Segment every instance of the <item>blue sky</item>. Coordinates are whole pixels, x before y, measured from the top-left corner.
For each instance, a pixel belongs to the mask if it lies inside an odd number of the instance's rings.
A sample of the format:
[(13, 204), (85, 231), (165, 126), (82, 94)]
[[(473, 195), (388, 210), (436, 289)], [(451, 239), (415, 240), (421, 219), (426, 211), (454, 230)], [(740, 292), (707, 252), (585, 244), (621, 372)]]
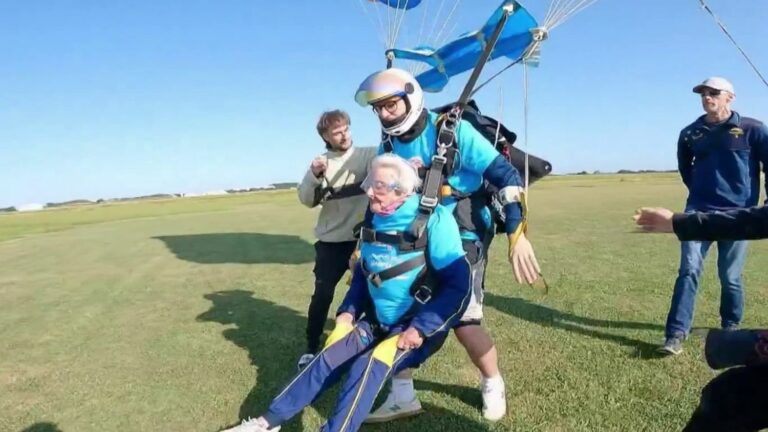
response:
[[(249, 187), (300, 179), (310, 160), (324, 148), (313, 128), (320, 111), (338, 107), (351, 113), (356, 146), (377, 145), (378, 127), (372, 113), (354, 104), (353, 93), (366, 74), (383, 67), (383, 47), (372, 9), (363, 9), (359, 0), (96, 1), (76, 0), (45, 2), (0, 0), (0, 207), (28, 203)], [(746, 115), (768, 121), (768, 91), (696, 0), (600, 0), (553, 31), (543, 48), (540, 68), (530, 70), (529, 151), (551, 161), (557, 173), (600, 170), (674, 168), (677, 132), (702, 112), (698, 99), (689, 89), (709, 75), (727, 76), (736, 86), (736, 109)], [(768, 37), (768, 2), (761, 0), (707, 0), (759, 67), (768, 73), (768, 52), (761, 46)], [(522, 133), (522, 70), (514, 67), (477, 97), (486, 114), (501, 115), (510, 128)], [(499, 0), (462, 0), (449, 24), (457, 33), (477, 28), (498, 4)], [(428, 96), (429, 106), (446, 103), (457, 97), (466, 75), (461, 75), (442, 93)], [(542, 20), (550, 0), (523, 2), (536, 17)], [(403, 29), (405, 42), (416, 39), (419, 21), (410, 20)], [(504, 64), (489, 64), (489, 73)]]

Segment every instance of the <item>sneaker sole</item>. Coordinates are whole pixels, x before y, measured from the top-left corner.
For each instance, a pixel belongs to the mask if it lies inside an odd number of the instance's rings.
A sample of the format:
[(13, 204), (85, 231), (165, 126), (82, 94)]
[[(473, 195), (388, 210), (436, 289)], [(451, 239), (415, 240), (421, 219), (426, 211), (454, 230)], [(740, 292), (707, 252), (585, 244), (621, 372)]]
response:
[(426, 411), (422, 408), (411, 411), (394, 413), (394, 414), (384, 417), (380, 417), (366, 418), (363, 423), (368, 424), (383, 423), (406, 418), (416, 416)]
[(682, 349), (678, 350), (674, 350), (666, 347), (661, 347), (656, 350), (656, 351), (661, 354), (669, 355), (673, 355), (675, 356), (681, 354), (683, 350)]
[(493, 422), (497, 422), (503, 419), (506, 415), (506, 409), (505, 412), (498, 416), (491, 417), (486, 415), (486, 413), (483, 413), (483, 418), (488, 421)]

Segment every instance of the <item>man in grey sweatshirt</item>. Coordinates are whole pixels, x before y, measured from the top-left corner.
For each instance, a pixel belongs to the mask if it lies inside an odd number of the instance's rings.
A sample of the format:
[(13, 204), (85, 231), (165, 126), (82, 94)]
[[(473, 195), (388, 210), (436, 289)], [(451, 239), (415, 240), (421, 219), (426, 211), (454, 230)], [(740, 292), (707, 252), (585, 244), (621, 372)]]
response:
[(322, 113), (317, 125), (317, 132), (323, 140), (327, 151), (313, 159), (298, 189), (300, 202), (309, 208), (321, 207), (314, 233), (318, 240), (315, 244), (314, 290), (308, 310), (307, 337), (307, 349), (298, 362), (299, 370), (309, 363), (320, 348), (320, 339), (334, 295), (336, 286), (348, 268), (349, 259), (356, 246), (353, 228), (363, 220), (368, 200), (360, 186), (366, 176), (370, 162), (376, 156), (377, 148), (359, 148), (353, 147), (348, 113), (338, 110)]

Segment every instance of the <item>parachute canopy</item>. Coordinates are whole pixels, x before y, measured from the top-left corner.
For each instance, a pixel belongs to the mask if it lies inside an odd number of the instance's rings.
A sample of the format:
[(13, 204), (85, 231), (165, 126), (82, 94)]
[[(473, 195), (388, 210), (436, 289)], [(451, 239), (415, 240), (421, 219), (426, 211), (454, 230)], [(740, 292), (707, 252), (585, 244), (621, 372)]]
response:
[(378, 1), (379, 2), (387, 5), (394, 8), (399, 9), (403, 9), (408, 10), (413, 8), (417, 6), (421, 3), (421, 0), (368, 0), (374, 2)]
[(420, 46), (413, 49), (391, 49), (386, 52), (398, 59), (417, 61), (426, 63), (432, 67), (416, 76), (419, 83), (425, 91), (438, 92), (443, 89), (451, 77), (471, 69), (475, 66), (487, 43), (505, 13), (505, 8), (512, 11), (490, 56), (490, 60), (502, 57), (506, 57), (512, 60), (516, 60), (525, 54), (527, 49), (534, 43), (534, 34), (539, 25), (532, 15), (515, 0), (506, 0), (497, 9), (481, 29), (467, 33), (437, 49), (426, 46)]
[[(550, 4), (545, 16), (539, 22), (516, 0), (502, 0), (485, 24), (478, 30), (454, 36), (456, 27), (454, 17), (465, 15), (468, 8), (478, 8), (478, 0), (359, 0), (365, 16), (369, 19), (372, 28), (379, 27), (379, 35), (384, 47), (388, 68), (398, 59), (411, 63), (410, 67), (398, 65), (414, 74), (425, 91), (438, 92), (444, 88), (451, 77), (474, 68), (483, 55), (484, 50), (501, 19), (506, 16), (506, 22), (488, 60), (503, 58), (512, 59), (509, 65), (486, 81), (482, 86), (512, 66), (521, 62), (528, 65), (537, 65), (540, 47), (551, 31), (597, 0), (545, 0)], [(416, 36), (414, 40), (407, 41), (399, 40), (402, 33), (407, 38)], [(410, 31), (402, 32), (402, 28), (410, 28)], [(416, 48), (402, 50), (403, 46)], [(462, 10), (459, 3), (465, 3)]]

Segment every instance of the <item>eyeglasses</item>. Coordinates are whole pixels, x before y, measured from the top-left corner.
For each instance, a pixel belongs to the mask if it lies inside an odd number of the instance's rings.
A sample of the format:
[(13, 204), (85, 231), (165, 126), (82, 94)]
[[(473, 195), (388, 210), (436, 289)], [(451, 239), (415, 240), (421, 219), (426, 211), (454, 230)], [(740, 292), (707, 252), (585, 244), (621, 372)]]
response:
[(700, 92), (701, 97), (705, 97), (709, 96), (711, 97), (715, 97), (719, 96), (722, 92), (721, 90), (711, 89), (705, 89)]
[(390, 114), (396, 114), (398, 107), (398, 105), (401, 99), (392, 99), (385, 101), (381, 103), (375, 104), (372, 106), (374, 113), (381, 115), (382, 111), (386, 111)]
[(372, 189), (376, 193), (384, 193), (393, 191), (397, 190), (398, 192), (400, 189), (400, 185), (398, 182), (388, 183), (378, 180), (373, 180), (369, 178), (366, 178), (361, 185), (361, 187), (364, 191), (368, 191), (368, 189)]

